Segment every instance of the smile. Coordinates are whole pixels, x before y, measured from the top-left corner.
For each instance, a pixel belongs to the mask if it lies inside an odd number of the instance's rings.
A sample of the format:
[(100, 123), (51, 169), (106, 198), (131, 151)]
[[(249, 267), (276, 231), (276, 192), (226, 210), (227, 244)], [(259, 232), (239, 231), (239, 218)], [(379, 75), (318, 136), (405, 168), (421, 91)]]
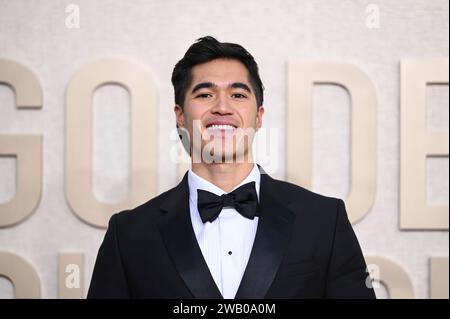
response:
[(235, 130), (236, 128), (234, 126), (230, 125), (222, 125), (224, 124), (220, 125), (214, 124), (207, 127), (208, 130)]

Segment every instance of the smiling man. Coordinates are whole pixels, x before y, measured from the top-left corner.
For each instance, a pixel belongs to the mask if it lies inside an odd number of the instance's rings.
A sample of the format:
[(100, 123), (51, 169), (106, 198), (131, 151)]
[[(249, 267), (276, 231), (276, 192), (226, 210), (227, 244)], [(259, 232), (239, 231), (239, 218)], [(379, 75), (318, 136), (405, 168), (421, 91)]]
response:
[(184, 144), (192, 159), (192, 167), (177, 186), (132, 210), (113, 215), (98, 254), (88, 296), (92, 298), (342, 298), (375, 298), (360, 247), (348, 219), (343, 201), (318, 195), (299, 186), (271, 178), (254, 162), (251, 147), (254, 136), (261, 127), (264, 112), (263, 101), (263, 87), (256, 62), (240, 44), (222, 43), (211, 37), (203, 37), (193, 44), (174, 68), (171, 80), (175, 90), (175, 111), (177, 127), (188, 136), (188, 143)]
[[(186, 129), (189, 135), (194, 137), (191, 149), (193, 172), (211, 182), (228, 193), (245, 178), (255, 166), (252, 159), (251, 148), (254, 134), (261, 126), (264, 109), (262, 105), (262, 85), (257, 72), (257, 66), (250, 63), (250, 59), (246, 63), (253, 68), (254, 74), (250, 74), (245, 65), (238, 60), (229, 58), (218, 58), (211, 61), (196, 65), (192, 67), (192, 79), (188, 88), (176, 103), (175, 110), (178, 127)], [(174, 72), (173, 82), (177, 87), (180, 76), (184, 76), (182, 69), (179, 74)], [(182, 60), (177, 66), (181, 69), (186, 62)], [(258, 92), (258, 98), (254, 92)], [(250, 79), (256, 76), (255, 80)], [(179, 70), (176, 66), (175, 71)]]

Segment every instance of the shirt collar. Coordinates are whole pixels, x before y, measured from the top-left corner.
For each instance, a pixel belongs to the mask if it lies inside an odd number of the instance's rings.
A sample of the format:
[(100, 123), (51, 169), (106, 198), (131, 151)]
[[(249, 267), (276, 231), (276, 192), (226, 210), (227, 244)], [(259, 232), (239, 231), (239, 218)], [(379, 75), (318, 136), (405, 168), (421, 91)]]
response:
[[(197, 202), (197, 189), (205, 190), (220, 196), (227, 193), (221, 189), (217, 186), (196, 174), (189, 168), (188, 174), (189, 196), (191, 201), (196, 204)], [(235, 187), (234, 187), (232, 191), (245, 184), (251, 182), (255, 182), (255, 186), (258, 197), (259, 200), (260, 181), (261, 175), (258, 167), (256, 163), (255, 163), (253, 168), (245, 179)]]

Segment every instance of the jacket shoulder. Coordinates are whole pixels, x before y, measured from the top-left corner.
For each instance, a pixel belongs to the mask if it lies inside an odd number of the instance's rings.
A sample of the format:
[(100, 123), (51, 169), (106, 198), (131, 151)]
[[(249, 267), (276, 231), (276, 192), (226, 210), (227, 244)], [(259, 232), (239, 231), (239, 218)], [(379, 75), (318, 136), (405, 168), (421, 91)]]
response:
[(273, 193), (275, 198), (283, 205), (289, 208), (295, 215), (300, 224), (310, 229), (318, 229), (323, 230), (328, 229), (330, 234), (334, 232), (333, 230), (336, 226), (339, 220), (342, 220), (345, 224), (348, 218), (343, 200), (333, 197), (325, 196), (309, 190), (301, 186), (288, 182), (280, 180), (272, 179), (270, 183), (269, 191)]
[(288, 202), (293, 201), (301, 201), (304, 203), (326, 204), (330, 205), (336, 205), (336, 202), (341, 201), (340, 199), (333, 197), (323, 195), (309, 190), (299, 185), (294, 184), (290, 182), (276, 179), (269, 177), (270, 182), (272, 185), (271, 190), (277, 193), (278, 197), (282, 198)]
[(120, 223), (134, 222), (140, 222), (145, 217), (146, 220), (154, 220), (160, 216), (161, 212), (160, 208), (162, 204), (170, 200), (171, 197), (175, 195), (177, 186), (170, 189), (152, 198), (146, 202), (132, 209), (122, 211), (117, 213), (113, 215)]

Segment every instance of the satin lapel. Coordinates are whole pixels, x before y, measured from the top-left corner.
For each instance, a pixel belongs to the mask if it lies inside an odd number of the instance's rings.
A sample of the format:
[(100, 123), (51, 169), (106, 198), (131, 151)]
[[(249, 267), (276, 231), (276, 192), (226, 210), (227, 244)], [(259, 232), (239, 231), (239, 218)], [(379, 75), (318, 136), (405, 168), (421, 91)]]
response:
[(187, 172), (183, 179), (177, 187), (173, 190), (173, 194), (161, 205), (161, 209), (166, 212), (161, 218), (158, 226), (164, 242), (169, 253), (180, 275), (195, 298), (214, 299), (223, 298), (214, 281), (195, 237), (190, 217), (189, 198)]
[(260, 204), (261, 214), (259, 218), (257, 230), (254, 243), (244, 275), (236, 295), (235, 299), (259, 299), (264, 298), (272, 283), (278, 270), (291, 236), (292, 228), (295, 218), (295, 214), (284, 205), (287, 203), (282, 203), (275, 198), (276, 190), (272, 189), (273, 183), (272, 179), (262, 171), (260, 187)]

